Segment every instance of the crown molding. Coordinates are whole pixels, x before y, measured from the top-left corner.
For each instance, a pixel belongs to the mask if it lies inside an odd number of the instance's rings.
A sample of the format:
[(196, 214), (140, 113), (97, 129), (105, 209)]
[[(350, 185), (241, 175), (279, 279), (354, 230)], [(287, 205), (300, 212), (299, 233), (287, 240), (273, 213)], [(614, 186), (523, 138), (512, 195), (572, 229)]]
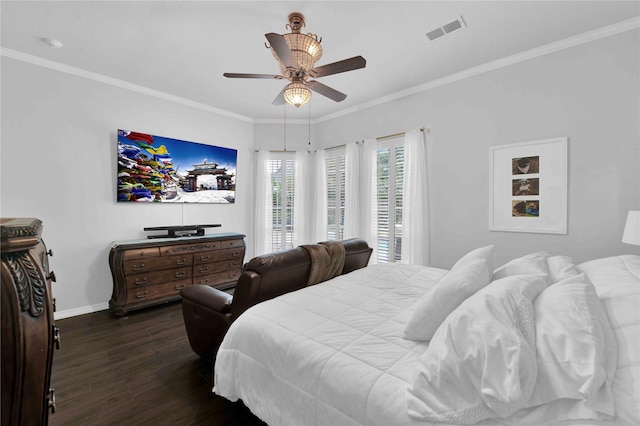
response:
[[(519, 53), (512, 55), (438, 79), (430, 81), (408, 89), (330, 114), (310, 120), (286, 120), (291, 124), (316, 124), (347, 115), (402, 98), (505, 67), (586, 43), (628, 31), (640, 28), (640, 17), (636, 17), (627, 20)], [(0, 56), (7, 57), (62, 72), (158, 98), (183, 105), (235, 119), (256, 124), (283, 124), (283, 119), (255, 119), (167, 93), (100, 74), (10, 49), (0, 47)]]
[(198, 102), (132, 83), (83, 69), (67, 65), (11, 49), (0, 47), (0, 56), (14, 59), (61, 72), (95, 81), (168, 101), (235, 119), (251, 123), (255, 122), (252, 118), (231, 112)]

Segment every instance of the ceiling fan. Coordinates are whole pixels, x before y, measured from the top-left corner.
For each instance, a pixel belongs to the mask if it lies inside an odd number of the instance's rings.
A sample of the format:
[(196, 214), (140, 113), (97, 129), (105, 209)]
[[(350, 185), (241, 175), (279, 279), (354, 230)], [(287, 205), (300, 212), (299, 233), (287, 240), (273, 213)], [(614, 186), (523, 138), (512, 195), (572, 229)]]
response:
[(285, 79), (291, 81), (277, 96), (271, 104), (276, 105), (283, 105), (285, 102), (298, 107), (309, 102), (311, 98), (311, 90), (338, 102), (342, 101), (346, 98), (346, 94), (340, 92), (315, 80), (309, 80), (309, 78), (317, 78), (362, 68), (366, 67), (366, 61), (362, 56), (358, 56), (317, 67), (315, 65), (322, 55), (321, 38), (314, 34), (301, 34), (300, 29), (305, 26), (304, 16), (298, 12), (290, 14), (288, 18), (289, 22), (286, 27), (290, 29), (291, 33), (283, 34), (269, 33), (265, 35), (270, 45), (265, 44), (266, 47), (271, 49), (273, 55), (279, 62), (281, 74), (277, 75), (267, 74), (224, 73), (223, 76), (230, 78)]

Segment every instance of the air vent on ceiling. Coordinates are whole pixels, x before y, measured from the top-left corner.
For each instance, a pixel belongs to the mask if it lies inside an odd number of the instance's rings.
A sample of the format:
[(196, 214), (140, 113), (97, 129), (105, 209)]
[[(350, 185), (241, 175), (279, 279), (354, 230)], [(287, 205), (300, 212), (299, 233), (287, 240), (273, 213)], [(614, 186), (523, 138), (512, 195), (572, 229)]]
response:
[(426, 33), (427, 38), (431, 41), (441, 38), (461, 29), (466, 28), (465, 20), (461, 16), (455, 20), (435, 29), (430, 31)]

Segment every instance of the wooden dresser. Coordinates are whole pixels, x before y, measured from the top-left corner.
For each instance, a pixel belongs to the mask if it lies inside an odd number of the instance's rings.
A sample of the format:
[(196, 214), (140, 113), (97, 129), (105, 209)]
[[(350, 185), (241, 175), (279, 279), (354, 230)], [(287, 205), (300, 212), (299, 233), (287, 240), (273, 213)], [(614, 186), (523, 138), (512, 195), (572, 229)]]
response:
[(42, 230), (42, 221), (32, 218), (2, 218), (0, 222), (1, 248), (1, 328), (2, 332), (1, 341), (1, 375), (1, 425), (47, 425), (49, 410), (54, 411), (55, 401), (50, 382), (54, 347), (59, 347), (60, 337), (59, 332), (54, 323), (54, 301), (52, 297), (51, 284), (55, 279), (54, 273), (49, 271), (48, 258), (53, 252), (47, 250), (41, 238)]
[(235, 233), (219, 233), (195, 237), (163, 238), (118, 242), (114, 242), (110, 251), (109, 262), (113, 279), (113, 292), (109, 305), (115, 316), (122, 316), (133, 310), (180, 299), (180, 290), (186, 286), (197, 285), (207, 285), (221, 289), (234, 287), (242, 271), (245, 250), (244, 235)]

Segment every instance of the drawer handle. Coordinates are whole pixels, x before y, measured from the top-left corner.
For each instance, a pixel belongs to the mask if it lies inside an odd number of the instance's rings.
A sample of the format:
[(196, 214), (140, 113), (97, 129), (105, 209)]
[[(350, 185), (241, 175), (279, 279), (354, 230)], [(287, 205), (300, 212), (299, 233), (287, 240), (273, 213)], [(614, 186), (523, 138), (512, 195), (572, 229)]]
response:
[(145, 266), (144, 263), (142, 263), (138, 266), (139, 265), (133, 265), (132, 268), (133, 271), (139, 271), (143, 269), (144, 269)]
[(181, 278), (186, 276), (186, 271), (180, 271), (182, 272), (177, 272), (175, 275), (176, 278)]
[(186, 284), (181, 284), (183, 285), (176, 285), (175, 288), (177, 290), (179, 290), (186, 287)]
[(146, 283), (147, 281), (147, 277), (143, 277), (145, 278), (141, 280), (137, 278), (136, 279), (134, 284), (137, 285), (141, 285)]
[(51, 412), (51, 414), (55, 414), (56, 408), (55, 391), (53, 388), (49, 388), (49, 393), (48, 398), (49, 402), (48, 403), (48, 407)]
[(232, 278), (234, 278), (238, 275), (235, 273), (230, 273), (229, 276), (230, 280)]
[(60, 331), (54, 324), (54, 335), (53, 337), (56, 350), (59, 350), (60, 348), (61, 338)]
[(185, 258), (181, 259), (176, 260), (176, 264), (179, 265), (183, 265), (187, 263), (187, 259)]
[(208, 266), (206, 267), (201, 267), (200, 269), (200, 273), (208, 272), (209, 271), (209, 267)]
[(240, 256), (240, 252), (238, 251), (233, 251), (232, 254), (233, 258), (234, 257)]
[(238, 262), (230, 262), (229, 265), (229, 267), (236, 267), (238, 266)]
[(148, 291), (144, 291), (144, 293), (136, 293), (136, 297), (137, 299), (141, 299), (145, 298), (148, 294)]
[(208, 256), (201, 256), (200, 260), (202, 261), (206, 261), (210, 260), (210, 256), (206, 255)]
[(47, 279), (48, 279), (53, 282), (56, 282), (56, 277), (54, 272), (52, 270), (47, 277)]
[(210, 279), (202, 279), (204, 280), (200, 280), (200, 284), (208, 284), (209, 280)]

